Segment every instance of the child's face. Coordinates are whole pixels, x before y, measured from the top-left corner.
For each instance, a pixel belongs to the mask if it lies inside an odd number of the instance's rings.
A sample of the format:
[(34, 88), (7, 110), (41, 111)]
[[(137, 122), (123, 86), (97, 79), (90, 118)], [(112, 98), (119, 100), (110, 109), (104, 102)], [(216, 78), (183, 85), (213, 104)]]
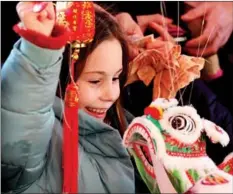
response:
[(85, 111), (90, 115), (102, 120), (106, 117), (106, 112), (113, 104), (118, 98), (120, 94), (119, 75), (121, 74), (123, 66), (122, 65), (122, 49), (120, 44), (117, 39), (104, 40), (101, 44), (98, 45), (98, 46), (87, 59), (85, 66), (77, 82), (79, 86), (79, 105), (81, 109)]

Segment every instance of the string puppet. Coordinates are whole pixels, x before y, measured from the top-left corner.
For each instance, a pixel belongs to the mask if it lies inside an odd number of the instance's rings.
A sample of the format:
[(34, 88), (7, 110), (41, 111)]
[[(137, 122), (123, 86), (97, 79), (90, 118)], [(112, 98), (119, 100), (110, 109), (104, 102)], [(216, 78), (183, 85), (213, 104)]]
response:
[[(168, 191), (179, 193), (232, 193), (233, 157), (233, 153), (229, 154), (222, 163), (218, 166), (210, 159), (206, 153), (206, 144), (205, 140), (208, 136), (213, 143), (219, 143), (225, 147), (229, 142), (229, 135), (221, 128), (210, 121), (200, 117), (194, 107), (190, 106), (178, 106), (178, 102), (175, 98), (177, 91), (186, 86), (195, 79), (200, 77), (200, 72), (204, 66), (205, 60), (200, 57), (193, 57), (181, 54), (181, 46), (168, 43), (167, 49), (168, 57), (164, 57), (164, 51), (152, 49), (143, 51), (130, 63), (130, 68), (128, 78), (127, 85), (139, 80), (143, 81), (145, 85), (149, 85), (153, 80), (153, 100), (149, 106), (145, 109), (143, 116), (136, 117), (129, 126), (126, 131), (123, 138), (123, 144), (129, 151), (134, 158), (140, 174), (149, 189), (151, 193), (168, 193)], [(163, 174), (165, 178), (161, 180)], [(169, 184), (171, 189), (168, 190)], [(157, 167), (160, 163), (160, 168)], [(162, 169), (160, 174), (159, 169)]]
[(229, 137), (223, 129), (212, 122), (208, 120), (200, 118), (195, 109), (191, 106), (178, 106), (178, 101), (175, 99), (169, 99), (159, 98), (152, 102), (150, 106), (146, 108), (143, 116), (135, 118), (128, 128), (124, 136), (123, 142), (133, 156), (139, 171), (143, 179), (152, 193), (160, 193), (159, 186), (157, 183), (156, 170), (155, 166), (157, 161), (160, 160), (173, 186), (178, 193), (184, 193), (190, 190), (193, 193), (232, 193), (233, 157), (232, 153), (226, 157), (222, 164), (218, 166), (210, 159), (206, 153), (206, 148), (205, 137), (210, 138), (213, 143), (219, 143), (223, 146), (227, 145), (229, 141)]

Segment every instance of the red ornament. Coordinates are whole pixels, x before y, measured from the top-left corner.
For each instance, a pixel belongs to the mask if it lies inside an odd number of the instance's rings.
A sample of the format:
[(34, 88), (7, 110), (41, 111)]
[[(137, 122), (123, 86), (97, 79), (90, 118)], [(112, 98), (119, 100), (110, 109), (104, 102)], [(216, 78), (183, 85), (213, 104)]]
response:
[(69, 40), (70, 42), (84, 44), (91, 42), (93, 39), (95, 31), (95, 12), (93, 2), (84, 2), (86, 1), (78, 2), (74, 2), (70, 1), (72, 2), (57, 2), (57, 21), (59, 25), (62, 25), (72, 32), (70, 37)]
[[(78, 87), (75, 82), (71, 82), (66, 89), (65, 100), (65, 109), (63, 119), (63, 167), (64, 171), (63, 178), (63, 193), (78, 193), (78, 185), (79, 167), (78, 148), (79, 144), (78, 127)], [(95, 13), (94, 6), (93, 2), (83, 2), (85, 1), (77, 2), (57, 2), (56, 6), (57, 12), (57, 20), (58, 24), (63, 26), (70, 31), (69, 42), (71, 44), (72, 52), (70, 57), (71, 59), (70, 63), (71, 77), (74, 77), (74, 65), (78, 58), (80, 48), (84, 47), (93, 40), (95, 32)]]

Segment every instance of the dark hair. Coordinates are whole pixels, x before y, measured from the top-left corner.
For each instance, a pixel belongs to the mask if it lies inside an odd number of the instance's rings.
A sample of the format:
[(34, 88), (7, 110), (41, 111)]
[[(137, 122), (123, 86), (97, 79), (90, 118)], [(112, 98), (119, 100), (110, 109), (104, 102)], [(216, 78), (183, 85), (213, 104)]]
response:
[[(105, 40), (111, 39), (112, 38), (116, 38), (120, 42), (122, 50), (123, 56), (122, 60), (123, 68), (122, 74), (120, 76), (120, 89), (121, 93), (119, 98), (110, 109), (107, 115), (107, 119), (112, 123), (114, 118), (110, 117), (111, 112), (115, 112), (117, 116), (118, 123), (116, 127), (120, 128), (120, 132), (122, 135), (126, 128), (126, 123), (121, 101), (121, 96), (123, 88), (125, 83), (128, 70), (128, 57), (129, 53), (128, 49), (128, 45), (123, 33), (115, 19), (108, 13), (99, 9), (95, 9), (95, 35), (93, 41), (86, 46), (86, 47), (81, 49), (79, 54), (79, 58), (75, 66), (75, 73), (74, 77), (75, 81), (79, 77), (83, 70), (85, 65), (85, 62), (89, 54), (91, 54), (98, 45)], [(64, 97), (65, 91), (67, 84), (70, 80), (68, 63), (69, 49), (68, 47), (64, 53), (63, 63), (61, 68), (60, 81), (60, 89), (59, 93), (62, 94), (62, 98)]]

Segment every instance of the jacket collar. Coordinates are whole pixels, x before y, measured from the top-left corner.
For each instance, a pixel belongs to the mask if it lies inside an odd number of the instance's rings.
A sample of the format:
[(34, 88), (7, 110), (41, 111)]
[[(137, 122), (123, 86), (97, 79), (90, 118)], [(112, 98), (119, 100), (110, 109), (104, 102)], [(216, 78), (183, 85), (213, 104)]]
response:
[[(93, 117), (81, 110), (79, 110), (79, 112), (77, 116), (79, 117), (79, 139), (80, 143), (84, 148), (84, 149), (90, 153), (104, 155), (104, 156), (113, 157), (129, 157), (129, 155), (125, 148), (123, 147), (122, 143), (122, 139), (118, 130)], [(63, 102), (60, 98), (56, 97), (55, 100), (53, 107), (55, 114), (55, 115), (58, 120), (62, 120), (62, 114), (64, 107)]]

